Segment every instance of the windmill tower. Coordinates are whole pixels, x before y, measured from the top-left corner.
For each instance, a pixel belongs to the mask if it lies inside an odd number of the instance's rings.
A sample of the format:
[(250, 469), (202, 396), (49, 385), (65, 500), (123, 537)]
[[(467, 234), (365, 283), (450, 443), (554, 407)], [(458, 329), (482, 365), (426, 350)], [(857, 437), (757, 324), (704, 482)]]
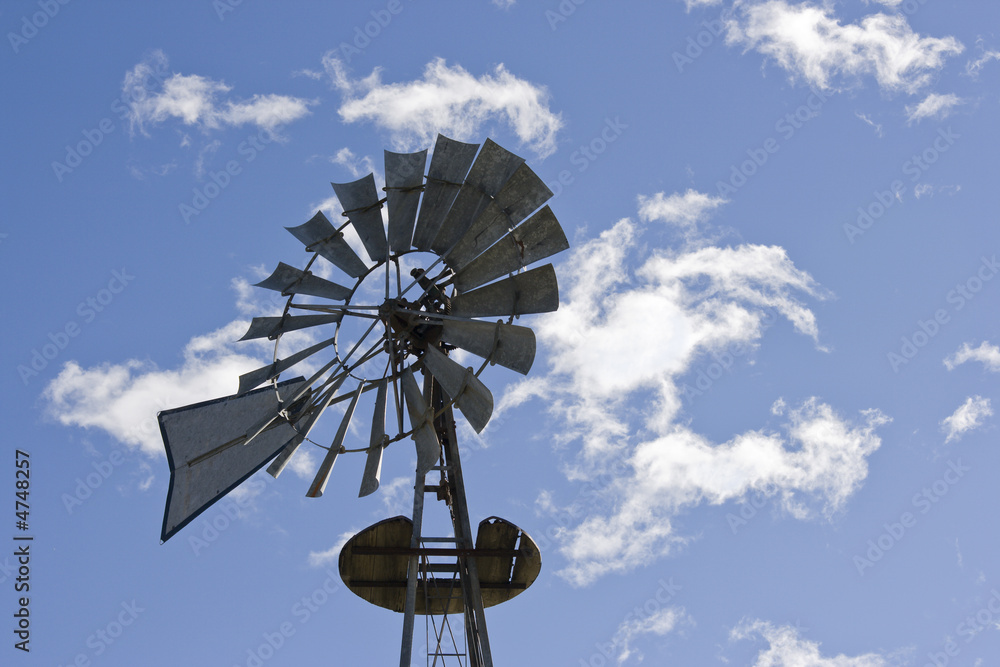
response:
[[(456, 406), (476, 433), (486, 427), (493, 410), (493, 395), (478, 377), (488, 365), (499, 365), (526, 375), (535, 357), (535, 339), (531, 329), (512, 323), (522, 315), (554, 311), (558, 306), (558, 289), (553, 265), (527, 268), (569, 247), (566, 237), (546, 202), (553, 194), (522, 159), (488, 139), (481, 147), (438, 136), (428, 168), (426, 150), (408, 155), (385, 151), (385, 197), (380, 197), (372, 174), (351, 183), (332, 185), (347, 220), (336, 227), (322, 212), (290, 231), (312, 256), (303, 270), (282, 263), (259, 286), (288, 297), (281, 317), (255, 317), (243, 339), (275, 340), (273, 363), (240, 376), (236, 395), (161, 412), (158, 416), (171, 474), (161, 537), (164, 542), (263, 466), (276, 478), (304, 442), (323, 450), (323, 458), (306, 496), (323, 495), (338, 456), (358, 452), (366, 456), (359, 497), (378, 490), (384, 450), (411, 439), (417, 449), (412, 516), (386, 519), (358, 533), (342, 548), (338, 568), (347, 587), (366, 601), (404, 614), (400, 666), (411, 664), (415, 616), (426, 616), (428, 664), (493, 665), (484, 609), (512, 598), (533, 583), (541, 564), (538, 547), (520, 527), (497, 517), (486, 518), (473, 536), (453, 414)], [(338, 430), (329, 446), (309, 438), (321, 414), (336, 404), (344, 409)], [(347, 448), (349, 427), (361, 404), (372, 411), (370, 436), (364, 446)], [(351, 287), (321, 277), (310, 270), (321, 257), (354, 282)], [(327, 358), (311, 376), (279, 381), (279, 375), (307, 359), (314, 365)], [(445, 530), (433, 530), (424, 522), (425, 507), (446, 510)], [(450, 356), (458, 349), (479, 358), (478, 368), (464, 367)], [(367, 261), (344, 238), (348, 225), (358, 234)], [(295, 351), (281, 349), (282, 338), (312, 343)], [(451, 617), (461, 617), (460, 632), (451, 626)], [(382, 206), (387, 208), (387, 226), (383, 225)]]

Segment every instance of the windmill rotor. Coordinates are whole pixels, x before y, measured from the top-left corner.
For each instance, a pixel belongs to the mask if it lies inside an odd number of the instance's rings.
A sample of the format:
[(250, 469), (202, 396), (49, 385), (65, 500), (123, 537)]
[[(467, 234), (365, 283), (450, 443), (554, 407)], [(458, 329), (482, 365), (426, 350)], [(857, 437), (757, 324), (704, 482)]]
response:
[[(490, 664), (476, 563), (465, 502), (451, 413), (456, 407), (477, 433), (487, 427), (495, 400), (479, 376), (493, 364), (527, 375), (536, 354), (533, 330), (513, 322), (522, 316), (555, 311), (560, 303), (554, 266), (537, 264), (570, 246), (547, 202), (553, 193), (522, 159), (488, 139), (480, 146), (438, 136), (428, 165), (428, 150), (405, 154), (385, 151), (385, 186), (380, 194), (373, 173), (352, 182), (331, 184), (344, 212), (335, 225), (321, 210), (301, 225), (286, 228), (311, 255), (302, 269), (282, 262), (257, 287), (276, 292), (286, 299), (280, 316), (254, 317), (242, 340), (274, 340), (273, 361), (241, 375), (236, 395), (159, 414), (172, 474), (162, 535), (164, 541), (268, 461), (267, 472), (277, 478), (297, 450), (307, 443), (325, 451), (306, 495), (322, 497), (339, 457), (350, 452), (366, 454), (358, 496), (368, 496), (379, 488), (384, 451), (404, 439), (415, 442), (417, 485), (413, 523), (394, 528), (390, 539), (419, 542), (424, 474), (441, 469), (439, 493), (451, 507), (456, 539), (467, 544), (457, 551), (464, 591), (473, 588), (456, 608), (466, 610), (466, 631), (484, 639), (471, 664)], [(517, 570), (524, 586), (533, 581), (540, 561), (531, 540), (517, 527), (497, 519), (490, 523), (482, 544), (524, 544), (519, 561), (483, 556), (491, 587), (501, 572)], [(337, 403), (343, 408), (339, 426), (329, 446), (310, 437), (323, 413)], [(364, 394), (372, 404), (370, 431), (355, 447), (351, 426)], [(281, 381), (282, 374), (303, 366), (312, 369), (311, 376)], [(358, 544), (371, 549), (385, 532), (381, 527)], [(492, 591), (486, 597), (491, 605), (514, 595)], [(452, 357), (479, 358), (475, 368), (463, 365)], [(411, 571), (418, 552), (408, 555)]]

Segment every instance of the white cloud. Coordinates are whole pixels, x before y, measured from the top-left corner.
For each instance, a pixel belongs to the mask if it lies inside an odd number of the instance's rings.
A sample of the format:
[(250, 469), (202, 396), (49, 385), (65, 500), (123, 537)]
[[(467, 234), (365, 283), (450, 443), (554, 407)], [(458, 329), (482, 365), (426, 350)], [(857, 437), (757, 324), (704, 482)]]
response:
[[(65, 425), (101, 429), (120, 442), (155, 457), (163, 456), (163, 447), (156, 415), (158, 411), (234, 394), (237, 390), (240, 375), (273, 361), (274, 342), (266, 339), (238, 341), (246, 333), (249, 322), (240, 318), (208, 334), (193, 337), (184, 348), (181, 366), (175, 369), (161, 369), (151, 361), (134, 359), (84, 368), (74, 361), (69, 361), (43, 391), (46, 415)], [(237, 296), (237, 308), (242, 313), (255, 316), (280, 316), (285, 300), (276, 292), (253, 287), (243, 277), (231, 281)], [(311, 329), (285, 333), (281, 340), (283, 357), (286, 350), (297, 351), (319, 342), (318, 334)], [(316, 466), (310, 453), (300, 448), (288, 465), (299, 476), (313, 479)], [(309, 358), (292, 369), (304, 375), (318, 369), (315, 359)], [(256, 272), (261, 279), (270, 273), (261, 267)]]
[(517, 0), (491, 0), (492, 4), (502, 9), (508, 9), (515, 4)]
[(927, 118), (935, 118), (940, 120), (948, 117), (955, 106), (965, 102), (955, 94), (948, 94), (944, 95), (936, 94), (930, 94), (922, 101), (916, 105), (906, 105), (905, 110), (907, 115), (908, 123), (918, 122)]
[[(356, 178), (360, 178), (370, 173), (373, 173), (378, 171), (372, 157), (367, 155), (359, 159), (348, 147), (342, 148), (329, 158), (330, 162), (344, 167)], [(381, 174), (378, 174), (376, 180), (381, 180)]]
[(977, 348), (972, 348), (969, 343), (965, 343), (953, 354), (945, 359), (944, 363), (948, 370), (952, 370), (959, 365), (971, 361), (977, 361), (981, 363), (991, 372), (1000, 372), (1000, 347), (990, 344), (984, 340)]
[(941, 421), (942, 430), (946, 433), (946, 443), (959, 439), (966, 432), (982, 425), (985, 418), (993, 415), (990, 400), (977, 395), (968, 398), (953, 414)]
[(645, 656), (631, 647), (633, 640), (643, 635), (650, 634), (658, 636), (664, 636), (673, 631), (681, 624), (692, 624), (693, 622), (682, 607), (667, 607), (655, 611), (647, 616), (626, 620), (620, 624), (613, 638), (613, 646), (620, 647), (619, 654), (616, 659), (617, 664), (622, 664), (634, 654), (640, 662)]
[(327, 550), (318, 552), (310, 551), (308, 555), (308, 562), (311, 567), (327, 567), (338, 563), (340, 552), (345, 544), (355, 535), (357, 531), (348, 531), (340, 534), (337, 539), (334, 545)]
[(514, 76), (500, 63), (493, 72), (477, 78), (458, 65), (449, 66), (440, 57), (427, 64), (422, 79), (404, 83), (384, 84), (378, 67), (364, 79), (350, 80), (343, 63), (330, 52), (324, 56), (323, 63), (332, 83), (344, 96), (338, 112), (345, 123), (369, 121), (390, 132), (392, 141), (399, 150), (411, 150), (432, 145), (438, 132), (464, 142), (479, 136), (482, 126), (492, 121), (502, 121), (510, 125), (518, 138), (542, 159), (556, 151), (556, 135), (563, 123), (560, 115), (550, 111), (547, 89)]
[(859, 424), (852, 423), (837, 415), (830, 406), (812, 398), (790, 412), (784, 434), (748, 431), (718, 445), (680, 424), (656, 439), (638, 445), (622, 466), (623, 474), (608, 491), (614, 496), (613, 509), (605, 514), (593, 513), (579, 525), (565, 532), (562, 551), (571, 563), (559, 573), (576, 585), (585, 585), (610, 572), (624, 572), (653, 561), (681, 542), (671, 522), (678, 513), (702, 503), (717, 505), (757, 492), (778, 498), (784, 510), (799, 519), (811, 518), (816, 513), (811, 507), (815, 504), (822, 515), (831, 516), (842, 508), (868, 475), (867, 458), (882, 444), (874, 430), (889, 420), (877, 411), (865, 411)]
[[(248, 124), (264, 129), (272, 130), (310, 114), (309, 108), (314, 102), (300, 98), (273, 94), (255, 94), (244, 100), (233, 100), (226, 97), (233, 88), (222, 82), (198, 75), (167, 74), (167, 56), (161, 51), (156, 51), (125, 74), (121, 98), (128, 103), (130, 132), (138, 131), (146, 135), (146, 125), (154, 125), (175, 118), (206, 131), (218, 129), (226, 125), (238, 126)], [(151, 75), (156, 79), (155, 83), (150, 81)]]
[(711, 196), (689, 188), (684, 194), (676, 193), (666, 196), (664, 192), (657, 193), (651, 197), (640, 195), (638, 198), (640, 219), (644, 221), (659, 221), (679, 227), (690, 236), (696, 233), (698, 223), (703, 222), (713, 210), (728, 202), (724, 198)]
[[(757, 347), (767, 326), (781, 316), (818, 345), (819, 332), (815, 317), (798, 297), (824, 298), (825, 293), (807, 273), (795, 267), (782, 248), (754, 245), (700, 247), (654, 252), (633, 271), (631, 255), (638, 251), (640, 230), (626, 218), (591, 241), (575, 248), (560, 270), (562, 301), (559, 311), (536, 318), (534, 329), (549, 353), (549, 372), (519, 382), (498, 401), (497, 414), (527, 400), (542, 399), (558, 419), (561, 439), (580, 442), (580, 456), (566, 472), (573, 479), (592, 479), (612, 469), (617, 479), (585, 507), (571, 507), (580, 524), (563, 530), (560, 539), (568, 564), (560, 574), (581, 586), (608, 572), (628, 570), (659, 557), (681, 540), (671, 524), (677, 513), (703, 503), (721, 504), (757, 490), (780, 498), (782, 508), (800, 518), (839, 511), (867, 475), (867, 457), (881, 444), (873, 430), (888, 420), (876, 411), (866, 411), (857, 424), (838, 416), (831, 407), (813, 398), (787, 410), (785, 434), (748, 431), (717, 445), (682, 423), (682, 400), (690, 390), (685, 378), (700, 361), (738, 346), (749, 351)], [(671, 207), (667, 217), (680, 215)]]
[(903, 15), (874, 14), (864, 17), (859, 24), (842, 24), (833, 14), (833, 3), (819, 5), (808, 2), (794, 5), (784, 0), (770, 0), (760, 3), (740, 2), (727, 23), (727, 42), (754, 49), (773, 60), (792, 75), (822, 89), (839, 88), (832, 80), (839, 75), (847, 77), (874, 76), (881, 88), (889, 92), (902, 91), (912, 94), (929, 83), (934, 72), (942, 67), (947, 57), (962, 52), (963, 46), (953, 37), (938, 38), (924, 37), (914, 32)]
[(775, 626), (767, 621), (754, 620), (743, 622), (731, 631), (730, 638), (734, 640), (746, 640), (760, 636), (769, 646), (758, 654), (752, 667), (888, 667), (891, 663), (887, 657), (877, 653), (869, 653), (854, 657), (849, 657), (842, 654), (832, 657), (825, 657), (820, 652), (820, 643), (801, 638), (797, 629), (790, 626)]

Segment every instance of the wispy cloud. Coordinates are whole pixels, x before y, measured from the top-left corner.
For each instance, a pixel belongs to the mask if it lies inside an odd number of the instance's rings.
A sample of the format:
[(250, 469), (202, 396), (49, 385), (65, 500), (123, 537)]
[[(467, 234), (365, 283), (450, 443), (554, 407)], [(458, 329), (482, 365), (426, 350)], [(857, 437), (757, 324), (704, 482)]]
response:
[(728, 202), (724, 199), (688, 189), (684, 194), (676, 193), (666, 196), (664, 192), (657, 193), (651, 197), (640, 195), (638, 199), (640, 219), (644, 221), (659, 221), (678, 228), (691, 239), (698, 234), (698, 224), (704, 221), (713, 210)]
[(908, 123), (915, 123), (927, 118), (935, 118), (940, 120), (948, 117), (954, 107), (965, 102), (955, 94), (930, 94), (922, 101), (916, 105), (909, 105), (905, 107)]
[(914, 32), (903, 15), (878, 13), (864, 17), (859, 23), (843, 24), (833, 15), (834, 3), (815, 4), (811, 2), (791, 4), (785, 0), (771, 0), (757, 3), (738, 2), (727, 23), (727, 42), (755, 50), (772, 59), (795, 78), (823, 89), (837, 89), (855, 83), (851, 81), (834, 82), (838, 76), (853, 79), (872, 75), (882, 89), (889, 92), (915, 93), (930, 82), (934, 72), (943, 67), (946, 58), (961, 52), (964, 46), (953, 37), (936, 38), (922, 36)]
[(768, 647), (759, 653), (752, 667), (775, 667), (779, 666), (814, 667), (888, 667), (891, 663), (889, 657), (878, 653), (872, 653), (851, 657), (842, 654), (832, 657), (823, 656), (820, 652), (820, 643), (801, 638), (797, 629), (791, 626), (776, 626), (768, 622), (754, 619), (744, 621), (731, 631), (730, 640), (747, 640), (759, 637), (768, 643)]
[(363, 79), (351, 79), (343, 62), (330, 52), (323, 58), (323, 65), (334, 87), (342, 93), (343, 100), (338, 112), (345, 123), (368, 121), (389, 132), (396, 149), (407, 150), (432, 145), (438, 131), (459, 140), (468, 140), (479, 135), (483, 126), (498, 121), (508, 124), (521, 142), (542, 158), (556, 151), (556, 135), (563, 125), (561, 116), (550, 110), (548, 91), (543, 87), (516, 77), (501, 63), (492, 73), (476, 77), (458, 65), (450, 66), (441, 57), (428, 63), (421, 79), (403, 83), (383, 84), (379, 67)]
[(948, 370), (952, 370), (959, 365), (971, 361), (977, 361), (983, 364), (987, 370), (994, 372), (1000, 372), (1000, 347), (991, 344), (986, 341), (982, 341), (978, 347), (974, 348), (968, 343), (964, 343), (955, 353), (944, 359), (944, 364)]
[(232, 86), (197, 74), (185, 75), (175, 73), (165, 77), (159, 86), (150, 86), (150, 72), (167, 70), (167, 57), (163, 51), (157, 50), (127, 73), (123, 82), (123, 99), (130, 100), (129, 111), (130, 132), (148, 134), (147, 127), (173, 118), (206, 132), (227, 126), (253, 125), (263, 129), (273, 130), (310, 114), (309, 108), (314, 102), (296, 97), (273, 94), (255, 94), (245, 100), (228, 99)]
[(976, 40), (976, 45), (981, 55), (974, 60), (968, 61), (966, 65), (966, 75), (972, 78), (976, 78), (987, 64), (992, 61), (1000, 60), (1000, 51), (992, 50), (987, 50), (984, 45), (984, 40), (980, 38)]
[(675, 630), (678, 626), (694, 624), (692, 620), (682, 607), (668, 607), (657, 610), (651, 614), (636, 618), (627, 619), (620, 624), (614, 636), (612, 644), (620, 648), (616, 661), (619, 666), (634, 655), (640, 662), (644, 657), (642, 653), (633, 648), (632, 644), (636, 638), (650, 634), (658, 636), (664, 636)]
[(946, 434), (946, 443), (959, 439), (965, 433), (981, 426), (985, 418), (993, 415), (990, 400), (977, 395), (968, 398), (953, 414), (941, 421), (941, 428)]
[(876, 123), (868, 116), (860, 112), (855, 112), (855, 116), (873, 128), (877, 136), (881, 138), (883, 136), (883, 132), (882, 125)]

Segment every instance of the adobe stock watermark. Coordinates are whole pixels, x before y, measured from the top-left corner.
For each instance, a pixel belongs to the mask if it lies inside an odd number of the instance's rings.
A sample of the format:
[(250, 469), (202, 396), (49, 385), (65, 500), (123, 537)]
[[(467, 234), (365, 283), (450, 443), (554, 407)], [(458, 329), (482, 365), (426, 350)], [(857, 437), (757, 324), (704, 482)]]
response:
[[(106, 138), (110, 134), (116, 130), (115, 121), (108, 116), (98, 121), (93, 128), (86, 128), (82, 131), (83, 139), (71, 145), (67, 143), (63, 161), (52, 161), (51, 166), (58, 182), (62, 183), (65, 177), (70, 174), (83, 163)], [(119, 121), (126, 121), (132, 114), (136, 103), (144, 101), (149, 92), (152, 80), (161, 84), (170, 72), (166, 69), (159, 69), (162, 63), (157, 62), (154, 67), (145, 71), (139, 85), (130, 88), (112, 101), (110, 108), (118, 117)]]
[[(900, 513), (897, 521), (883, 523), (884, 532), (867, 542), (867, 549), (861, 554), (856, 554), (852, 560), (859, 574), (864, 577), (865, 571), (873, 567), (918, 524), (919, 516), (910, 511)], [(941, 477), (912, 496), (911, 503), (914, 509), (919, 511), (919, 515), (925, 515), (948, 494), (952, 486), (959, 482), (971, 468), (962, 464), (961, 459), (949, 461), (948, 466)]]
[(40, 10), (31, 14), (30, 18), (26, 15), (22, 16), (20, 29), (17, 33), (8, 32), (7, 37), (15, 54), (19, 53), (20, 49), (38, 34), (60, 11), (62, 7), (68, 4), (71, 0), (38, 0), (37, 4)]
[[(873, 199), (867, 204), (857, 208), (858, 215), (855, 223), (844, 223), (843, 229), (848, 241), (853, 245), (857, 237), (861, 236), (883, 217), (894, 204), (903, 200), (901, 194), (905, 187), (904, 181), (895, 178), (885, 190), (874, 190)], [(901, 165), (902, 175), (911, 177), (908, 179), (914, 183), (951, 148), (961, 136), (955, 133), (950, 126), (946, 129), (940, 129), (932, 144), (919, 153), (914, 154)]]
[[(69, 662), (64, 667), (90, 667), (94, 658), (99, 658), (111, 648), (122, 636), (127, 628), (133, 625), (136, 620), (145, 608), (139, 607), (134, 599), (130, 602), (122, 602), (120, 611), (106, 624), (89, 635), (85, 642), (86, 647), (91, 650), (87, 652), (80, 652)], [(59, 667), (63, 667), (60, 663)]]
[[(947, 308), (937, 308), (932, 317), (925, 320), (918, 320), (916, 329), (908, 336), (901, 337), (899, 350), (887, 352), (887, 360), (894, 373), (898, 373), (901, 367), (911, 362), (916, 356), (940, 331), (941, 327), (950, 322), (952, 316)], [(974, 275), (956, 285), (946, 296), (946, 303), (951, 304), (953, 313), (962, 310), (1000, 270), (1000, 265), (995, 254), (988, 258), (982, 255), (980, 265)]]
[[(199, 531), (188, 534), (188, 543), (194, 555), (198, 556), (215, 543), (226, 530), (242, 516), (242, 510), (248, 508), (256, 495), (265, 489), (267, 485), (276, 482), (273, 477), (265, 474), (252, 477), (243, 483), (239, 488), (245, 488), (245, 492), (229, 494), (213, 506), (213, 516), (209, 518), (202, 515), (198, 523)], [(188, 531), (194, 531), (196, 527), (192, 524), (187, 527)]]
[(193, 188), (193, 194), (190, 204), (183, 202), (178, 204), (179, 212), (185, 224), (190, 224), (191, 218), (197, 216), (231, 184), (233, 178), (242, 173), (245, 164), (249, 164), (256, 159), (259, 153), (265, 149), (267, 145), (277, 140), (277, 136), (269, 129), (263, 128), (255, 135), (250, 135), (237, 146), (237, 153), (243, 158), (243, 165), (236, 159), (228, 160), (224, 169), (217, 172), (209, 172), (210, 181), (202, 186)]
[(683, 73), (684, 67), (694, 63), (706, 50), (715, 43), (725, 30), (725, 26), (720, 17), (713, 20), (702, 22), (703, 30), (692, 36), (687, 36), (686, 45), (683, 53), (676, 51), (672, 52), (672, 59), (679, 73)]
[[(246, 657), (233, 667), (261, 667), (277, 653), (296, 632), (297, 628), (291, 620), (285, 620), (276, 627), (274, 631), (268, 631), (261, 634), (262, 641), (255, 647), (248, 648), (245, 653)], [(339, 575), (326, 568), (324, 581), (309, 594), (294, 603), (289, 612), (298, 622), (299, 626), (306, 624), (340, 589), (342, 585)]]
[(726, 521), (733, 535), (736, 535), (742, 527), (748, 525), (771, 500), (772, 497), (760, 491), (755, 491), (738, 502), (739, 507), (738, 514), (730, 512), (726, 514)]
[(75, 478), (76, 485), (72, 494), (63, 492), (61, 499), (66, 510), (70, 515), (87, 500), (93, 495), (125, 460), (123, 453), (119, 450), (113, 450), (106, 458), (99, 462), (90, 462), (93, 471), (84, 476)]
[[(995, 587), (990, 590), (991, 595), (985, 605), (956, 625), (954, 633), (958, 636), (964, 638), (964, 644), (969, 644), (982, 632), (991, 628), (996, 628), (1000, 619), (1000, 594)], [(945, 667), (952, 663), (952, 659), (958, 657), (963, 647), (949, 636), (941, 651), (928, 651), (927, 656), (928, 660), (923, 667)]]
[(389, 0), (384, 8), (370, 11), (372, 20), (360, 25), (355, 26), (350, 43), (342, 41), (336, 48), (345, 63), (350, 63), (353, 57), (362, 55), (371, 43), (378, 38), (394, 19), (398, 15), (403, 11), (404, 6), (401, 0)]
[(244, 0), (213, 0), (212, 7), (216, 14), (220, 22), (224, 22), (227, 14), (234, 12), (237, 8), (243, 4)]
[(586, 0), (561, 0), (554, 10), (550, 9), (545, 11), (544, 15), (552, 31), (556, 31), (560, 24), (568, 20), (570, 16), (574, 14), (578, 7), (586, 2)]
[(716, 181), (717, 196), (727, 200), (747, 183), (768, 161), (781, 147), (781, 141), (788, 141), (811, 120), (821, 115), (820, 110), (829, 97), (821, 91), (811, 88), (811, 92), (803, 104), (799, 105), (794, 111), (787, 113), (775, 122), (774, 129), (780, 136), (780, 140), (770, 136), (762, 142), (761, 146), (747, 149), (748, 158), (737, 165), (732, 165), (728, 181)]
[(48, 332), (48, 341), (39, 347), (33, 348), (28, 354), (29, 358), (26, 364), (19, 364), (16, 369), (25, 387), (31, 379), (38, 376), (69, 345), (70, 341), (81, 333), (83, 325), (89, 324), (97, 318), (98, 314), (104, 311), (135, 277), (123, 267), (120, 271), (114, 270), (107, 286), (79, 303), (75, 311), (79, 319), (71, 319), (54, 332)]
[[(672, 576), (666, 580), (658, 579), (658, 587), (655, 593), (644, 601), (641, 605), (637, 605), (626, 614), (618, 627), (622, 628), (635, 621), (645, 621), (653, 617), (675, 598), (682, 586), (673, 582)], [(595, 642), (594, 646), (595, 650), (587, 659), (579, 658), (579, 664), (583, 667), (603, 667), (614, 664), (619, 664), (618, 655), (625, 647), (628, 640), (628, 633), (620, 632), (614, 636), (610, 642)]]
[[(619, 116), (612, 118), (606, 116), (604, 125), (598, 133), (587, 143), (579, 146), (570, 156), (570, 162), (576, 169), (576, 173), (582, 174), (618, 139), (629, 126), (621, 121)], [(559, 172), (556, 181), (546, 184), (553, 193), (553, 200), (561, 194), (564, 188), (574, 183), (576, 178), (572, 171), (565, 169)]]

